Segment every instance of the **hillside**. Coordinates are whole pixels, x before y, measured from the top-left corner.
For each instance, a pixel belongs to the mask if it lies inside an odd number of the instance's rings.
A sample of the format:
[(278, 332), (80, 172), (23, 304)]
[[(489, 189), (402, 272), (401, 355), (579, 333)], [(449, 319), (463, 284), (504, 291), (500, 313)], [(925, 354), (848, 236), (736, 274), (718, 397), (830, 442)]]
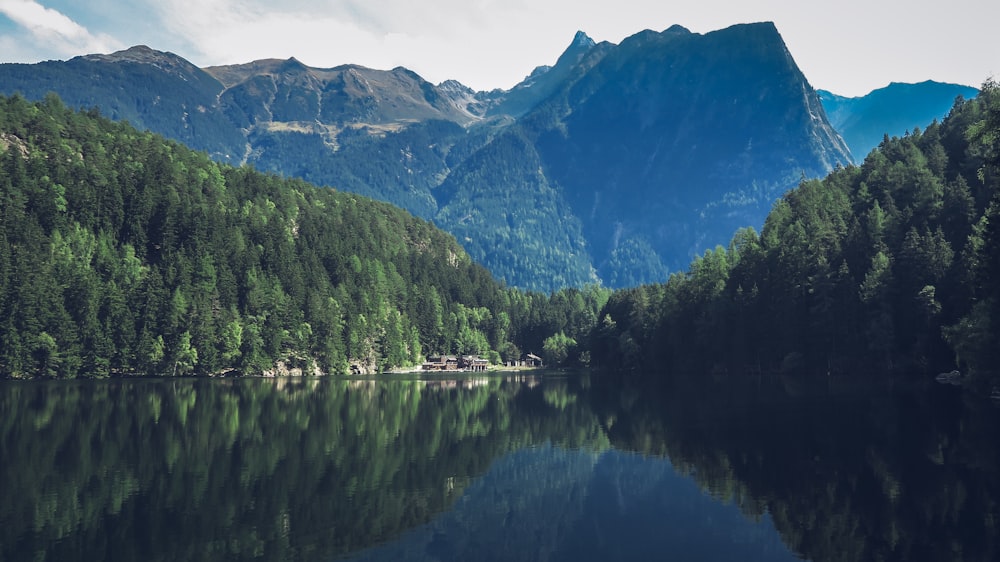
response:
[(803, 177), (819, 177), (851, 157), (827, 121), (821, 105), (772, 24), (749, 24), (701, 35), (675, 25), (662, 33), (643, 31), (617, 45), (599, 43), (579, 32), (553, 66), (542, 66), (509, 91), (475, 92), (454, 81), (434, 86), (407, 69), (377, 70), (351, 65), (325, 69), (308, 67), (295, 59), (269, 60), (200, 69), (178, 56), (141, 46), (108, 55), (93, 55), (32, 65), (0, 64), (0, 93), (19, 93), (35, 101), (55, 91), (70, 108), (97, 109), (104, 115), (173, 138), (226, 164), (241, 164), (393, 203), (452, 232), (472, 256), (511, 286), (546, 291), (596, 283), (619, 287), (660, 280), (705, 248), (725, 240), (737, 226), (760, 225), (773, 200)]
[(369, 372), (418, 362), (435, 353), (479, 354), (494, 360), (519, 357), (519, 349), (541, 352), (544, 339), (557, 333), (580, 334), (587, 324), (575, 318), (602, 305), (598, 291), (561, 293), (551, 299), (506, 288), (472, 260), (450, 235), (392, 205), (350, 194), (213, 162), (205, 155), (155, 135), (87, 113), (72, 112), (54, 95), (33, 104), (20, 97), (0, 98), (0, 326), (0, 377), (146, 375)]
[(852, 161), (844, 143), (827, 122), (816, 94), (799, 70), (775, 27), (769, 23), (740, 25), (700, 36), (677, 25), (661, 33), (643, 32), (630, 37), (595, 61), (588, 61), (589, 68), (521, 120), (522, 128), (534, 142), (550, 181), (560, 186), (573, 214), (580, 219), (598, 277), (616, 288), (665, 279), (666, 272), (679, 270), (704, 249), (726, 241), (736, 228), (761, 224), (772, 202), (803, 177), (818, 177)]
[(737, 232), (728, 248), (718, 247), (695, 260), (687, 272), (673, 275), (667, 283), (616, 292), (611, 298), (590, 343), (593, 361), (612, 368), (631, 366), (640, 371), (656, 365), (657, 372), (686, 371), (861, 373), (873, 375), (884, 373), (924, 374), (958, 369), (999, 387), (1000, 309), (1000, 86), (988, 80), (976, 100), (958, 101), (945, 120), (906, 136), (887, 139), (860, 166), (838, 169), (822, 180), (808, 180), (784, 196), (769, 214), (760, 236), (751, 228)]

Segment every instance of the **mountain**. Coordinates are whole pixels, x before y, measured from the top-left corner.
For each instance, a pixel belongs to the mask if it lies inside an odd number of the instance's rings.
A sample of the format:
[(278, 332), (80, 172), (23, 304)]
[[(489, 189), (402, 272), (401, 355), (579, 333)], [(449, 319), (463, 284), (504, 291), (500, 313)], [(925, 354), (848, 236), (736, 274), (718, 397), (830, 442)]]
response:
[[(217, 162), (182, 145), (87, 112), (70, 112), (56, 96), (32, 103), (19, 96), (0, 98), (0, 358), (0, 378), (150, 375), (368, 372), (418, 362), (434, 353), (479, 354), (500, 360), (499, 350), (542, 350), (543, 339), (560, 332), (578, 336), (579, 327), (569, 326), (569, 303), (584, 300), (563, 297), (563, 309), (505, 287), (469, 258), (452, 236), (390, 204)], [(594, 318), (598, 300), (591, 299), (589, 317)]]
[[(702, 36), (677, 25), (661, 33), (646, 31), (625, 40), (621, 45), (593, 44), (580, 34), (554, 68), (539, 70), (510, 92), (529, 92), (545, 83), (548, 90), (534, 107), (500, 130), (472, 156), (454, 167), (437, 192), (437, 223), (456, 235), (473, 257), (516, 285), (530, 284), (540, 274), (557, 283), (585, 282), (591, 277), (616, 288), (665, 279), (671, 270), (679, 270), (704, 249), (727, 241), (739, 227), (761, 224), (773, 201), (805, 176), (822, 176), (837, 166), (851, 163), (850, 151), (826, 120), (819, 98), (798, 69), (773, 24), (740, 25)], [(544, 80), (555, 72), (561, 77), (556, 85)]]
[(772, 208), (759, 235), (751, 230), (739, 231), (728, 249), (719, 248), (694, 261), (686, 275), (672, 276), (667, 283), (614, 292), (602, 312), (590, 342), (591, 361), (617, 372), (626, 366), (654, 378), (676, 373), (724, 373), (769, 372), (861, 375), (866, 382), (888, 374), (925, 376), (959, 369), (962, 375), (943, 378), (986, 391), (1000, 386), (1000, 223), (1000, 86), (988, 79), (976, 99), (957, 101), (946, 118), (909, 135), (887, 139), (859, 165), (837, 169), (822, 180), (808, 180), (788, 192)]
[(804, 177), (822, 176), (838, 165), (851, 164), (848, 149), (826, 119), (817, 95), (798, 69), (773, 23), (739, 25), (700, 36), (677, 25), (661, 33), (647, 31), (634, 35), (608, 51), (592, 67), (522, 119), (527, 136), (534, 138), (550, 178), (561, 185), (575, 215), (580, 218), (599, 276), (613, 287), (663, 279), (660, 270), (680, 270), (705, 249), (727, 241), (740, 226), (759, 226), (774, 200)]
[[(501, 101), (487, 112), (492, 115), (507, 115), (519, 117), (553, 94), (568, 80), (572, 78), (573, 72), (596, 46), (595, 42), (583, 32), (578, 31), (571, 44), (558, 59), (554, 66), (539, 66), (521, 82), (505, 93)], [(601, 44), (600, 50), (608, 48), (609, 44)]]
[(109, 55), (89, 55), (74, 58), (68, 61), (48, 61), (35, 64), (0, 64), (0, 93), (9, 95), (17, 93), (36, 101), (51, 92), (58, 94), (70, 107), (98, 108), (103, 115), (115, 120), (127, 121), (139, 128), (147, 128), (210, 154), (215, 158), (231, 162), (244, 153), (245, 134), (233, 124), (225, 113), (218, 111), (216, 100), (224, 87), (210, 75), (177, 55), (153, 50), (145, 46), (138, 46)]
[(865, 96), (849, 98), (819, 89), (820, 98), (831, 124), (843, 137), (855, 159), (860, 161), (882, 142), (884, 136), (900, 136), (919, 127), (925, 127), (934, 120), (941, 120), (946, 116), (959, 96), (969, 99), (978, 95), (978, 89), (967, 86), (929, 81), (918, 83), (891, 83), (886, 87), (874, 90)]
[(0, 92), (40, 99), (52, 91), (71, 107), (96, 108), (103, 114), (171, 137), (228, 164), (250, 164), (262, 171), (299, 178), (393, 203), (452, 232), (470, 254), (510, 285), (544, 291), (599, 282), (614, 287), (661, 280), (707, 248), (726, 241), (737, 227), (760, 226), (773, 200), (804, 177), (821, 176), (837, 165), (851, 163), (850, 153), (828, 122), (816, 93), (801, 74), (772, 23), (740, 25), (701, 36), (676, 25), (663, 32), (643, 31), (616, 45), (578, 34), (553, 66), (540, 66), (513, 89), (478, 93), (453, 80), (435, 86), (405, 68), (374, 70), (351, 64), (322, 70), (294, 60), (269, 60), (200, 69), (177, 56), (140, 46), (116, 53), (35, 64), (0, 64)]

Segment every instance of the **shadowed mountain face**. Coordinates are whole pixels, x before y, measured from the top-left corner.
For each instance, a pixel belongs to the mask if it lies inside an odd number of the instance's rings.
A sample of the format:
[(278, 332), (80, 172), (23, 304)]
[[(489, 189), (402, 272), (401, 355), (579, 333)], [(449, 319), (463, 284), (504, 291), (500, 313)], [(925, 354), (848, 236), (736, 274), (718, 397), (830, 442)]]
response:
[(717, 244), (726, 244), (738, 227), (759, 226), (774, 200), (803, 176), (823, 176), (835, 166), (852, 162), (845, 145), (828, 123), (817, 96), (798, 69), (773, 25), (754, 23), (699, 36), (677, 26), (662, 33), (644, 32), (629, 38), (608, 53), (587, 72), (524, 119), (525, 127), (537, 136), (539, 150), (553, 180), (562, 186), (575, 213), (582, 221), (600, 277), (616, 287), (649, 281), (658, 261), (673, 271), (685, 267), (692, 257)]
[(875, 90), (864, 96), (849, 98), (820, 90), (819, 94), (830, 121), (836, 130), (840, 132), (856, 160), (861, 161), (883, 140), (884, 136), (902, 136), (918, 127), (924, 128), (934, 120), (942, 120), (952, 108), (957, 97), (971, 99), (979, 93), (977, 89), (967, 86), (928, 81), (915, 84), (891, 83), (887, 87)]
[(296, 177), (392, 202), (451, 231), (470, 253), (511, 285), (540, 290), (597, 282), (616, 287), (661, 280), (707, 248), (728, 242), (736, 228), (760, 225), (773, 200), (805, 176), (822, 176), (836, 165), (851, 163), (849, 151), (829, 124), (816, 94), (796, 66), (773, 24), (740, 25), (701, 36), (676, 25), (661, 33), (643, 31), (618, 44), (596, 43), (580, 32), (553, 67), (540, 67), (510, 91), (476, 92), (452, 80), (436, 86), (403, 68), (384, 71), (349, 65), (328, 69), (311, 68), (295, 60), (269, 60), (200, 69), (172, 54), (138, 46), (118, 53), (30, 65), (0, 64), (0, 92), (38, 98), (55, 91), (69, 106), (91, 108), (181, 141), (226, 162)]

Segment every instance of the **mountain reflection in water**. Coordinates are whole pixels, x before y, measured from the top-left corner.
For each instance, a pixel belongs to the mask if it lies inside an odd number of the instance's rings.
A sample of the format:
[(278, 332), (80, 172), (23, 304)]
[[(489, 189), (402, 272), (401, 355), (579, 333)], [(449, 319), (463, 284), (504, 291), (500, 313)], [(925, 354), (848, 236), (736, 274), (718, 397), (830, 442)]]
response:
[(670, 558), (688, 560), (984, 560), (996, 558), (998, 409), (985, 400), (951, 387), (892, 388), (826, 380), (676, 378), (656, 389), (600, 384), (586, 375), (528, 376), (447, 378), (404, 376), (357, 379), (134, 380), (0, 383), (0, 560), (182, 560), (256, 559), (267, 560), (641, 560)]

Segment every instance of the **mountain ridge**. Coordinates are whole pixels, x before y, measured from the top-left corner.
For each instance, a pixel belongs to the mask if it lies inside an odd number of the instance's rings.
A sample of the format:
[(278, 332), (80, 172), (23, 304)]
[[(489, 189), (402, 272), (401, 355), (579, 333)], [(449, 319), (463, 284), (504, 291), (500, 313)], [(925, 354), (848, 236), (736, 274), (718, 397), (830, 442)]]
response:
[[(624, 247), (628, 252), (652, 250), (661, 257), (662, 267), (652, 264), (653, 270), (679, 270), (707, 247), (726, 242), (724, 236), (743, 226), (760, 224), (772, 201), (804, 175), (821, 175), (839, 164), (852, 163), (846, 147), (826, 122), (820, 102), (793, 61), (773, 23), (739, 25), (706, 34), (643, 31), (623, 40), (619, 48), (602, 58), (590, 73), (567, 89), (565, 100), (547, 101), (552, 111), (538, 110), (542, 115), (565, 114), (535, 127), (546, 130), (539, 142), (559, 182), (564, 185), (579, 216), (592, 216), (587, 239), (606, 246), (593, 248), (604, 277), (611, 277), (623, 265), (614, 255), (620, 244), (638, 230), (640, 235)], [(684, 243), (683, 251), (666, 257), (659, 248), (671, 243)], [(603, 141), (610, 130), (621, 146), (610, 150)], [(789, 127), (801, 132), (794, 142), (781, 141)], [(760, 156), (752, 147), (773, 143), (772, 150)], [(622, 185), (634, 186), (631, 200), (619, 192)], [(587, 166), (600, 153), (603, 166)], [(794, 115), (788, 113), (797, 100), (802, 102)], [(767, 162), (771, 156), (792, 162)], [(681, 189), (685, 184), (698, 185), (697, 189)], [(719, 222), (721, 226), (709, 225), (706, 218)], [(802, 144), (814, 144), (804, 151)]]
[(831, 122), (842, 134), (856, 160), (862, 160), (882, 141), (884, 136), (900, 136), (919, 127), (925, 127), (935, 120), (941, 121), (950, 111), (957, 97), (969, 99), (978, 95), (978, 89), (970, 86), (926, 80), (918, 83), (906, 83), (892, 82), (885, 87), (876, 89), (862, 96), (847, 97), (823, 90), (818, 91)]
[[(676, 24), (661, 32), (643, 30), (614, 45), (578, 32), (554, 65), (537, 69), (508, 91), (477, 92), (454, 80), (433, 85), (408, 69), (376, 70), (352, 64), (319, 70), (294, 59), (269, 59), (197, 69), (143, 47), (42, 67), (0, 65), (0, 89), (23, 90), (31, 98), (56, 90), (71, 106), (100, 108), (106, 114), (167, 135), (231, 164), (249, 163), (263, 171), (288, 175), (391, 202), (449, 229), (498, 275), (514, 286), (550, 291), (562, 285), (601, 282), (614, 286), (662, 280), (707, 247), (726, 242), (738, 226), (759, 226), (771, 202), (805, 175), (816, 176), (850, 160), (773, 23), (764, 21), (698, 34)], [(615, 198), (622, 202), (607, 226), (594, 211)], [(187, 81), (161, 68), (165, 66), (190, 73)], [(130, 71), (148, 83), (129, 84)], [(538, 162), (537, 170), (518, 169), (528, 162)], [(792, 134), (768, 123), (781, 122)], [(470, 216), (484, 219), (476, 229)]]

